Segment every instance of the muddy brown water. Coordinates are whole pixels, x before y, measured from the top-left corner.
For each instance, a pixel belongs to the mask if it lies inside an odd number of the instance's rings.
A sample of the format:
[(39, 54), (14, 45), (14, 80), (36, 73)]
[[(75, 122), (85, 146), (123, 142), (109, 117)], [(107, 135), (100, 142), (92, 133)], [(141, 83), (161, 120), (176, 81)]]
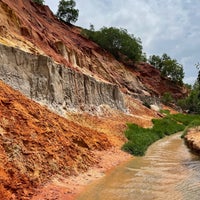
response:
[(111, 171), (103, 178), (87, 186), (85, 190), (78, 196), (77, 200), (200, 200), (200, 161), (199, 157), (192, 154), (190, 152), (180, 137), (181, 133), (178, 133), (158, 141), (151, 146), (144, 157), (137, 157), (132, 159), (127, 163), (120, 166)]

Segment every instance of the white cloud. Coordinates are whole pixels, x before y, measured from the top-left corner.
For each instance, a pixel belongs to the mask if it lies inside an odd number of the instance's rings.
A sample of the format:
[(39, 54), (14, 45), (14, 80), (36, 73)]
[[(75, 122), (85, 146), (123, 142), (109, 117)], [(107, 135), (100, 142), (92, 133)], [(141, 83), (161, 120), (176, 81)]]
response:
[(193, 76), (189, 77), (184, 78), (183, 82), (184, 80), (184, 82), (189, 84), (192, 85), (194, 84), (197, 78), (196, 76)]

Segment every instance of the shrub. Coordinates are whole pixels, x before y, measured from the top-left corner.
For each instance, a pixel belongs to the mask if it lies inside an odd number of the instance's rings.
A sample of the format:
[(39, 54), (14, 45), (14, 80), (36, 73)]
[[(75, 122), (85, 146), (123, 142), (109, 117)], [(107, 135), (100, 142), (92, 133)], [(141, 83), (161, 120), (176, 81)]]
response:
[(173, 98), (171, 94), (167, 92), (165, 92), (162, 97), (161, 100), (162, 103), (166, 105), (171, 105), (169, 104), (173, 102)]
[(144, 101), (143, 104), (144, 106), (150, 109), (151, 108), (150, 104), (146, 101)]
[(139, 61), (143, 59), (144, 59), (144, 54), (142, 54), (142, 47), (140, 38), (137, 38), (133, 35), (128, 33), (126, 29), (111, 27), (110, 28), (104, 27), (97, 31), (94, 30), (94, 26), (88, 30), (87, 29), (83, 30), (82, 34), (89, 39), (93, 40), (95, 42), (103, 48), (111, 53), (118, 59), (120, 58), (121, 54), (125, 56), (129, 59), (133, 61)]
[(162, 76), (171, 78), (172, 81), (181, 85), (183, 84), (183, 80), (184, 76), (183, 66), (182, 65), (178, 63), (176, 59), (171, 59), (165, 52), (162, 56), (162, 57), (154, 55), (150, 56), (148, 60), (151, 65), (152, 65), (160, 71)]
[(66, 1), (64, 0), (60, 0), (58, 7), (58, 10), (56, 16), (57, 14), (58, 19), (62, 20), (63, 21), (68, 23), (75, 22), (77, 21), (79, 13), (79, 10), (77, 9), (75, 9), (76, 4), (74, 0), (70, 0)]

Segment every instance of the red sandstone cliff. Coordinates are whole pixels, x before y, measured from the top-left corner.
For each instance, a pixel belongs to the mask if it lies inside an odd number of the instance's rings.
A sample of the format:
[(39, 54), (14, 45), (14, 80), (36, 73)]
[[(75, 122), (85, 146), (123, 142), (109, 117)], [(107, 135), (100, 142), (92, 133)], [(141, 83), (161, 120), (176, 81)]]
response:
[[(47, 6), (41, 6), (28, 0), (0, 0), (0, 55), (1, 59), (0, 72), (0, 92), (0, 199), (29, 199), (36, 192), (36, 188), (51, 180), (52, 176), (59, 175), (65, 177), (85, 171), (90, 167), (101, 162), (101, 158), (97, 152), (104, 150), (109, 152), (111, 147), (119, 149), (125, 140), (123, 133), (127, 122), (132, 122), (146, 127), (151, 125), (151, 118), (160, 116), (156, 112), (145, 107), (140, 100), (133, 98), (141, 96), (159, 96), (166, 92), (171, 92), (177, 97), (184, 95), (185, 91), (162, 78), (157, 70), (148, 64), (141, 63), (131, 67), (118, 62), (114, 57), (94, 43), (81, 36), (81, 28), (59, 22)], [(14, 90), (5, 83), (13, 87), (19, 91)], [(51, 113), (50, 109), (57, 113)], [(37, 100), (40, 104), (33, 102)], [(45, 103), (46, 107), (40, 105)]]

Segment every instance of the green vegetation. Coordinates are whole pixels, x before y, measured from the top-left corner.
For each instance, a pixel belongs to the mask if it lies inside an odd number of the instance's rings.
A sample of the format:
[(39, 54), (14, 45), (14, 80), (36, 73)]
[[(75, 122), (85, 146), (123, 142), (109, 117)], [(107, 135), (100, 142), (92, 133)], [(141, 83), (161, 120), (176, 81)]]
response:
[[(140, 156), (144, 155), (148, 147), (154, 142), (162, 138), (167, 135), (170, 135), (177, 132), (182, 131), (187, 128), (200, 125), (200, 115), (196, 115), (176, 114), (172, 115), (168, 114), (167, 116), (161, 119), (154, 119), (152, 120), (153, 124), (153, 128), (142, 128), (135, 124), (128, 124), (128, 128), (125, 132), (125, 135), (129, 141), (121, 148), (125, 151), (137, 156)], [(166, 110), (165, 113), (167, 113)]]
[(181, 107), (183, 111), (188, 111), (186, 112), (191, 113), (200, 114), (200, 84), (197, 79), (197, 81), (196, 82), (190, 91), (189, 95), (185, 98), (184, 99), (180, 99), (177, 103), (177, 105)]
[(79, 10), (77, 9), (75, 9), (76, 4), (74, 0), (70, 0), (66, 1), (64, 0), (60, 0), (58, 7), (58, 10), (56, 15), (58, 18), (59, 19), (67, 23), (76, 22), (78, 18), (79, 12)]
[(167, 92), (166, 93), (165, 92), (161, 98), (161, 102), (166, 105), (170, 105), (174, 100), (171, 94), (172, 93)]
[(109, 52), (115, 56), (115, 58), (119, 60), (120, 58), (124, 57), (126, 58), (122, 58), (126, 60), (138, 61), (145, 60), (145, 54), (142, 53), (142, 46), (140, 38), (136, 38), (133, 34), (129, 34), (126, 29), (111, 27), (110, 28), (104, 27), (99, 30), (100, 31), (95, 31), (93, 25), (91, 25), (89, 30), (85, 29), (82, 33), (84, 36), (93, 41), (99, 45), (104, 49), (109, 51)]
[(146, 101), (145, 102), (144, 100), (143, 105), (150, 109), (151, 108), (150, 104)]
[(44, 5), (44, 0), (33, 0), (33, 2), (43, 5)]
[(148, 62), (149, 60), (149, 63), (159, 70), (160, 70), (162, 76), (171, 78), (172, 81), (181, 85), (183, 84), (183, 80), (184, 76), (183, 66), (182, 65), (178, 63), (176, 59), (171, 59), (165, 52), (162, 56), (162, 57), (154, 55), (149, 57)]
[(148, 62), (154, 66), (160, 71), (162, 76), (170, 78), (174, 83), (181, 85), (183, 84), (184, 73), (182, 65), (178, 63), (176, 59), (171, 59), (166, 53), (162, 55), (162, 57), (154, 55), (149, 57), (149, 59), (146, 58), (146, 53), (142, 52), (142, 43), (140, 38), (136, 38), (133, 34), (129, 34), (126, 29), (121, 28), (109, 27), (110, 28), (104, 27), (95, 32), (94, 25), (90, 24), (90, 29), (82, 29), (82, 35), (88, 39), (92, 40), (104, 49), (108, 51), (115, 56), (116, 59), (125, 63), (128, 61), (138, 62), (137, 61)]
[(170, 113), (170, 111), (168, 110), (160, 110), (161, 115), (162, 114), (169, 115)]

